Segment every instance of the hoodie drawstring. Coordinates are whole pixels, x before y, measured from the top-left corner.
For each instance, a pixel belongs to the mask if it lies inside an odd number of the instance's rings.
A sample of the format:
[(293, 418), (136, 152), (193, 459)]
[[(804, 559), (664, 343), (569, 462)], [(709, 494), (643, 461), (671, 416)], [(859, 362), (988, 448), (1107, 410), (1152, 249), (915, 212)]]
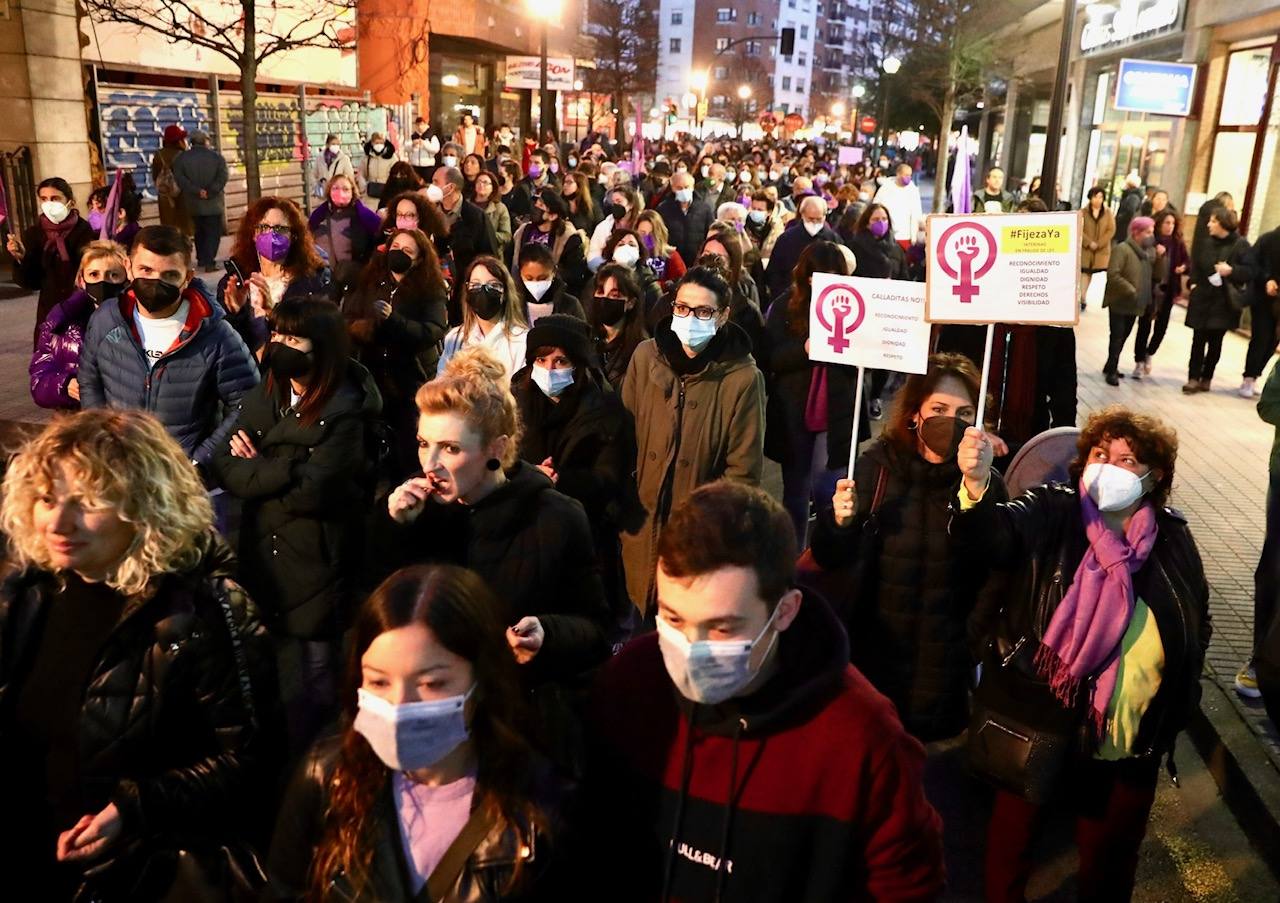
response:
[(692, 773), (693, 761), (692, 753), (694, 730), (698, 708), (695, 704), (690, 713), (681, 767), (682, 777), (671, 833), (671, 839), (664, 867), (661, 899), (662, 903), (668, 903), (677, 844), (681, 828)]
[(736, 808), (736, 775), (741, 738), (746, 725), (745, 719), (740, 718), (736, 727), (733, 740), (731, 756), (731, 766), (729, 774), (728, 792), (726, 797), (725, 812), (717, 861), (717, 877), (714, 901), (720, 903), (728, 873), (726, 859), (729, 848), (729, 842), (733, 815)]

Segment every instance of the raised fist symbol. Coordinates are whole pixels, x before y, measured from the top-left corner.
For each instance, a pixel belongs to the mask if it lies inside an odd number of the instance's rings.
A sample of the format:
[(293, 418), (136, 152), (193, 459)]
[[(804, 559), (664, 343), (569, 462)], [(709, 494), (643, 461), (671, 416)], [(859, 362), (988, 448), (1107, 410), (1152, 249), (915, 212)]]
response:
[(956, 240), (954, 248), (956, 253), (961, 259), (963, 263), (971, 264), (979, 252), (978, 239), (976, 235), (970, 233), (960, 235)]

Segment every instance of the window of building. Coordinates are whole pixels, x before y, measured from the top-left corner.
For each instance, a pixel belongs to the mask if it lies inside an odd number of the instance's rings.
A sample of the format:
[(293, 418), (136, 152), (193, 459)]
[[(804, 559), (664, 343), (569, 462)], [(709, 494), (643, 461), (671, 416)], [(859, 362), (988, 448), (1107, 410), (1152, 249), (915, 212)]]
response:
[(719, 23), (735, 22), (737, 18), (736, 13), (736, 9), (732, 8), (718, 8), (716, 20)]
[(671, 20), (670, 24), (674, 26), (679, 26), (683, 24), (683, 11), (673, 11), (671, 14)]
[(728, 38), (717, 38), (715, 44), (715, 48), (718, 52), (727, 49), (729, 40)]
[(788, 0), (788, 8), (792, 9), (796, 9), (796, 0)]
[(783, 76), (781, 80), (782, 84), (781, 83), (782, 90), (790, 90), (792, 80), (790, 76)]
[(804, 68), (807, 64), (807, 55), (802, 53), (797, 55), (797, 65)]
[(761, 18), (758, 13), (754, 12), (748, 13), (747, 24), (754, 26), (760, 24)]
[(745, 52), (747, 56), (754, 57), (760, 55), (760, 43), (756, 41), (747, 41), (745, 47)]
[(674, 53), (681, 53), (681, 38), (674, 37), (669, 39), (669, 52)]
[[(1280, 88), (1272, 64), (1274, 47), (1265, 45), (1231, 52), (1227, 59), (1224, 85), (1218, 112), (1207, 186), (1210, 194), (1224, 190), (1232, 193), (1241, 216), (1242, 234), (1255, 241), (1263, 227), (1274, 222), (1280, 198), (1271, 186), (1280, 144)], [(1269, 94), (1271, 99), (1268, 121), (1262, 121)], [(1159, 175), (1151, 175), (1153, 185)]]
[(728, 71), (727, 67), (721, 66), (717, 66), (714, 70), (714, 78), (718, 80), (722, 80), (728, 77)]
[(803, 94), (805, 91), (805, 83), (804, 79), (797, 79), (795, 83), (795, 89), (797, 93)]
[(799, 35), (800, 39), (808, 39), (809, 35), (809, 27), (806, 25), (802, 25), (799, 31)]
[(783, 62), (790, 65), (793, 61), (793, 57), (789, 56), (783, 57)]
[(721, 107), (725, 105), (727, 101), (726, 95), (716, 95), (712, 97), (710, 102), (712, 106)]
[(781, 111), (785, 116), (789, 111), (789, 104), (785, 102), (781, 104)]

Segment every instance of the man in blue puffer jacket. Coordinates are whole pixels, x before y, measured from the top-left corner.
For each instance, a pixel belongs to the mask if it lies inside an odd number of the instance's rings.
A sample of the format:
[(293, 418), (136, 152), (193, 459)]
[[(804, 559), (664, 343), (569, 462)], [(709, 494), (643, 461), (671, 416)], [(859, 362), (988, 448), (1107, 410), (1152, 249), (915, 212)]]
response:
[(259, 381), (258, 365), (237, 332), (226, 322), (224, 312), (193, 284), (191, 244), (175, 227), (150, 225), (137, 234), (130, 259), (132, 283), (118, 299), (102, 304), (90, 319), (82, 353), (79, 373), (82, 407), (136, 408), (153, 413), (203, 472), (216, 450), (230, 439), (240, 398)]

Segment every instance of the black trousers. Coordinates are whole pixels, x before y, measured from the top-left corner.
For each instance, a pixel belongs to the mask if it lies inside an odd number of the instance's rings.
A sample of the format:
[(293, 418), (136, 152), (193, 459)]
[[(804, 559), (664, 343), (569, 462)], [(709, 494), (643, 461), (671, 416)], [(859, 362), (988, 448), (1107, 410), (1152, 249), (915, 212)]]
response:
[(194, 242), (198, 266), (212, 266), (216, 261), (218, 249), (223, 230), (223, 218), (221, 214), (209, 216), (193, 216), (194, 236)]
[(1148, 360), (1156, 353), (1166, 334), (1173, 302), (1163, 291), (1157, 290), (1152, 304), (1138, 320), (1135, 342), (1135, 362), (1140, 363)]
[(1189, 380), (1211, 380), (1220, 357), (1226, 330), (1195, 329), (1193, 335), (1189, 365)]
[(1246, 363), (1243, 375), (1246, 378), (1257, 378), (1261, 376), (1274, 353), (1277, 345), (1276, 332), (1277, 323), (1270, 302), (1265, 299), (1250, 306), (1251, 316), (1251, 336), (1246, 355)]
[(1124, 346), (1138, 319), (1136, 315), (1127, 315), (1111, 312), (1109, 321), (1110, 333), (1108, 358), (1104, 367), (1104, 373), (1108, 374), (1117, 373), (1120, 356)]
[(1052, 427), (1076, 425), (1077, 403), (1077, 390), (1076, 337), (1074, 328), (1039, 326), (1035, 332), (1036, 360), (1036, 400), (1033, 412), (1033, 427), (1036, 434)]
[(1277, 600), (1280, 595), (1280, 473), (1271, 473), (1266, 506), (1264, 543), (1254, 577), (1255, 586), (1254, 623), (1253, 633), (1255, 650), (1261, 645), (1275, 617)]

